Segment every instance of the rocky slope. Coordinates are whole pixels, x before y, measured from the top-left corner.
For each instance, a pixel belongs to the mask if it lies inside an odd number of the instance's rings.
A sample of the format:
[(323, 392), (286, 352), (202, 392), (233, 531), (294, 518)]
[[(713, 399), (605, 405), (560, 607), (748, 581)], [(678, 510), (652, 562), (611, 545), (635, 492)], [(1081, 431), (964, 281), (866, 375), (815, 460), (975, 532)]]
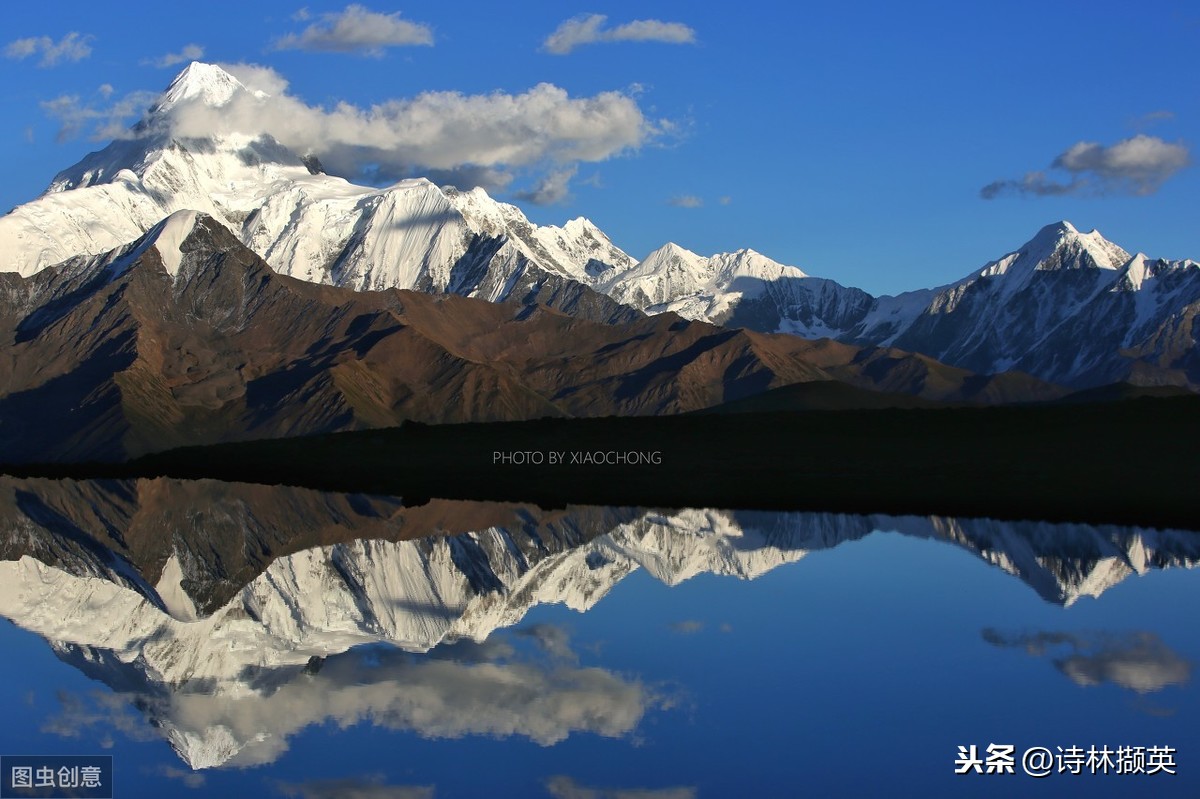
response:
[(619, 324), (587, 322), (549, 308), (403, 291), (369, 292), (309, 283), (279, 275), (213, 218), (180, 210), (138, 240), (99, 256), (76, 258), (28, 277), (0, 274), (0, 443), (6, 461), (116, 459), (175, 446), (396, 425), (405, 420), (432, 422), (499, 421), (556, 416), (655, 415), (695, 410), (798, 382), (837, 380), (859, 388), (907, 393), (935, 400), (1056, 397), (1057, 389), (1015, 374), (983, 379), (907, 353), (726, 329), (665, 315)]

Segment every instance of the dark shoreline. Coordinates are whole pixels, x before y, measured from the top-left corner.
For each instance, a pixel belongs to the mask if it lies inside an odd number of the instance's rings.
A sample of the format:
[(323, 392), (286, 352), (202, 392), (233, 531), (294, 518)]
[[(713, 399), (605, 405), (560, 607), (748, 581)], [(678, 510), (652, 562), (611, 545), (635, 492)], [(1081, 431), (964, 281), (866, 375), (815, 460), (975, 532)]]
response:
[[(783, 412), (588, 419), (547, 419), (524, 422), (452, 425), (407, 424), (397, 428), (176, 449), (120, 463), (0, 465), (0, 472), (21, 477), (100, 478), (166, 477), (291, 485), (333, 491), (397, 495), (412, 505), (434, 498), (527, 502), (550, 508), (574, 504), (670, 507), (704, 507), (958, 516), (1096, 523), (1200, 530), (1200, 456), (1200, 396), (1071, 405)], [(638, 462), (596, 464), (597, 453), (614, 462), (619, 452)], [(496, 453), (541, 453), (516, 457), (498, 462)], [(566, 453), (563, 463), (550, 464), (551, 453)]]

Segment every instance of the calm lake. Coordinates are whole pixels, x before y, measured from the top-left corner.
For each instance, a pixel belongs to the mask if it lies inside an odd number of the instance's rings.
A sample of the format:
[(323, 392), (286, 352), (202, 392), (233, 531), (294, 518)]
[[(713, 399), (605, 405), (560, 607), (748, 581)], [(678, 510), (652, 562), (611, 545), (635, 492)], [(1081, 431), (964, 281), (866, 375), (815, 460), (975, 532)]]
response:
[(89, 482), (2, 479), (0, 483), (0, 697), (0, 755), (111, 755), (117, 796), (440, 797), (510, 796), (573, 799), (835, 796), (1196, 796), (1200, 791), (1200, 704), (1192, 673), (1199, 658), (1200, 533), (945, 518), (589, 507), (545, 511), (529, 506), (437, 501), (409, 509), (399, 499), (246, 485), (160, 480)]

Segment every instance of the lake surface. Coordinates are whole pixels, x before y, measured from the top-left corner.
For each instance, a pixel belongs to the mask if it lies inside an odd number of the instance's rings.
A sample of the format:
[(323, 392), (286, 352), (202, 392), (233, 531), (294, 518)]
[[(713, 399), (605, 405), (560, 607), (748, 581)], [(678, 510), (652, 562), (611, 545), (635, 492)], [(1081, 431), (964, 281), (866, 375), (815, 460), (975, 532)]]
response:
[[(0, 753), (7, 755), (112, 755), (117, 796), (448, 797), (488, 796), (647, 799), (740, 796), (1194, 796), (1200, 793), (1200, 704), (1192, 677), (1200, 646), (1194, 614), (1200, 603), (1200, 536), (1195, 533), (979, 520), (706, 510), (530, 507), (436, 502), (408, 509), (398, 500), (287, 489), (158, 480), (98, 483), (0, 480), (0, 668)], [(1039, 779), (1024, 774), (1023, 754), (1035, 746), (1049, 749), (1051, 774)], [(990, 745), (1013, 746), (1015, 773), (987, 773)]]

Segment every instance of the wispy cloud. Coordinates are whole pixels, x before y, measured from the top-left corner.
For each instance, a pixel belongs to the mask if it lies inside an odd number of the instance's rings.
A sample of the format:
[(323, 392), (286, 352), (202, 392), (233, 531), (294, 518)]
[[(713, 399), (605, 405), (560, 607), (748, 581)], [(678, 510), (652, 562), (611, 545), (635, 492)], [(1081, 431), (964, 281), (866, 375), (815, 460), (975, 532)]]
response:
[(1142, 129), (1162, 123), (1173, 121), (1176, 117), (1175, 113), (1168, 110), (1160, 110), (1148, 113), (1136, 118), (1131, 122), (1131, 126), (1137, 129)]
[(117, 138), (125, 135), (128, 121), (142, 112), (158, 96), (156, 92), (140, 91), (131, 92), (112, 102), (113, 88), (110, 84), (102, 84), (97, 91), (100, 103), (95, 98), (85, 99), (78, 95), (63, 95), (40, 103), (43, 112), (59, 123), (58, 140), (63, 141), (78, 137), (90, 128), (88, 135), (93, 140), (103, 140)]
[(1023, 178), (996, 181), (983, 187), (980, 192), (984, 200), (1006, 195), (1053, 196), (1072, 194), (1117, 194), (1148, 195), (1157, 191), (1165, 181), (1190, 164), (1190, 153), (1187, 146), (1142, 133), (1108, 146), (1093, 142), (1082, 141), (1073, 145), (1054, 159), (1049, 168), (1061, 172), (1066, 180), (1057, 180), (1043, 171), (1028, 172)]
[(122, 733), (131, 740), (142, 742), (156, 740), (158, 735), (145, 720), (131, 711), (131, 706), (122, 695), (98, 691), (82, 694), (61, 691), (56, 694), (61, 707), (58, 714), (47, 719), (42, 726), (42, 731), (66, 738), (79, 738), (87, 734), (98, 733), (103, 736), (114, 730)]
[(178, 53), (168, 53), (156, 59), (148, 59), (140, 62), (144, 65), (148, 65), (160, 68), (168, 68), (182, 63), (194, 61), (203, 58), (205, 51), (203, 47), (194, 43), (186, 44)]
[[(353, 3), (340, 12), (322, 14), (318, 20), (299, 33), (285, 35), (276, 41), (275, 46), (279, 50), (294, 49), (308, 51), (359, 53), (379, 58), (390, 47), (425, 45), (433, 45), (433, 33), (430, 26), (402, 19), (399, 12), (382, 14)], [(303, 22), (310, 18), (307, 9), (303, 9), (294, 17)]]
[(314, 780), (302, 783), (279, 782), (275, 784), (279, 793), (286, 797), (298, 799), (432, 799), (434, 792), (433, 786), (407, 786), (386, 784), (383, 775), (372, 775), (362, 778), (348, 778), (324, 780)]
[(561, 626), (553, 624), (541, 623), (518, 629), (514, 631), (516, 635), (529, 638), (536, 642), (541, 649), (556, 659), (569, 662), (577, 662), (578, 658), (571, 645), (569, 632)]
[(698, 633), (704, 630), (705, 626), (705, 622), (698, 620), (685, 620), (676, 622), (669, 625), (674, 632), (685, 635), (689, 635)]
[(1158, 691), (1170, 685), (1182, 685), (1190, 680), (1192, 664), (1172, 650), (1155, 634), (1148, 632), (1136, 632), (1123, 635), (1104, 633), (1089, 634), (1060, 632), (1041, 632), (1006, 635), (988, 627), (982, 633), (984, 640), (998, 647), (1021, 649), (1033, 656), (1050, 658), (1057, 669), (1078, 685), (1089, 686), (1108, 682), (1139, 693)]
[(21, 60), (40, 54), (39, 67), (52, 67), (64, 62), (77, 62), (91, 55), (92, 51), (90, 43), (95, 37), (77, 32), (70, 32), (57, 41), (47, 36), (23, 38), (12, 41), (5, 48), (5, 56), (10, 59)]
[(522, 200), (538, 205), (552, 205), (567, 201), (571, 197), (569, 187), (571, 179), (575, 176), (578, 170), (577, 165), (547, 173), (532, 189), (518, 192), (514, 195), (517, 199)]
[(158, 775), (181, 782), (187, 787), (193, 789), (199, 789), (205, 785), (205, 778), (203, 774), (178, 768), (170, 765), (161, 764), (154, 768), (143, 768), (145, 773)]
[(703, 199), (694, 195), (677, 195), (667, 199), (667, 204), (675, 207), (692, 209), (702, 207), (704, 203)]
[(693, 799), (697, 795), (695, 787), (671, 787), (658, 789), (640, 788), (629, 788), (593, 787), (580, 784), (569, 776), (560, 775), (549, 778), (545, 783), (546, 790), (556, 799)]
[(557, 55), (564, 55), (583, 45), (597, 43), (626, 42), (658, 42), (674, 44), (691, 44), (696, 42), (695, 30), (683, 23), (654, 20), (637, 20), (611, 28), (604, 27), (608, 17), (600, 14), (593, 14), (573, 18), (564, 22), (543, 41), (542, 50)]

